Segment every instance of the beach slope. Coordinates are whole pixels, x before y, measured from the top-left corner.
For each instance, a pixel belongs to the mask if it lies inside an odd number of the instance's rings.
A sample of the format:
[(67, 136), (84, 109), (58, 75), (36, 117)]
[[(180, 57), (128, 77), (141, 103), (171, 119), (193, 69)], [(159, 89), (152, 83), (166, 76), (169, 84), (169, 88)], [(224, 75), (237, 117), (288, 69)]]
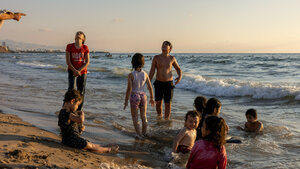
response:
[[(59, 136), (55, 134), (38, 128), (28, 123), (21, 120), (18, 116), (9, 114), (4, 114), (0, 112), (0, 168), (112, 168), (118, 168), (121, 166), (128, 166), (128, 161), (116, 156), (118, 155), (101, 154), (80, 150), (70, 148), (61, 144)], [(130, 165), (134, 167), (134, 164)]]

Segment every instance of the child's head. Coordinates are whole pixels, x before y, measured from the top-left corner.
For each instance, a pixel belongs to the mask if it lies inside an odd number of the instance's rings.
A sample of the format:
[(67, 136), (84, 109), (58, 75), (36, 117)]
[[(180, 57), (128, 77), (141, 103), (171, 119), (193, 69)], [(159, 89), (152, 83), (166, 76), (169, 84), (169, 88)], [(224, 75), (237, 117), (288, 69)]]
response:
[(185, 120), (185, 127), (187, 127), (189, 129), (196, 129), (198, 127), (201, 116), (200, 115), (197, 111), (189, 111), (186, 113)]
[(86, 38), (85, 34), (81, 31), (77, 31), (79, 32), (76, 32), (75, 39), (75, 41), (78, 40), (82, 42), (82, 44), (84, 44), (86, 39)]
[(65, 94), (63, 102), (64, 101), (66, 103), (70, 103), (71, 106), (70, 107), (71, 111), (75, 111), (77, 110), (79, 105), (81, 104), (82, 100), (82, 96), (80, 92), (74, 89), (70, 89), (72, 90), (68, 90)]
[(171, 42), (167, 41), (164, 41), (162, 44), (162, 50), (167, 50), (167, 48), (170, 52), (171, 51), (173, 46), (172, 46)]
[(248, 109), (245, 114), (245, 115), (247, 119), (247, 121), (251, 123), (256, 121), (257, 119), (257, 113), (255, 109)]
[(218, 116), (220, 112), (222, 104), (221, 103), (218, 99), (214, 98), (211, 98), (207, 101), (206, 106), (206, 107), (204, 111), (205, 114), (209, 114), (213, 115)]
[(135, 53), (133, 57), (132, 58), (132, 62), (131, 60), (132, 66), (132, 68), (135, 69), (142, 68), (144, 65), (144, 56), (140, 53)]
[(224, 119), (220, 117), (216, 116), (207, 116), (205, 119), (203, 124), (201, 128), (202, 136), (205, 140), (212, 141), (216, 147), (217, 147), (220, 151), (222, 147), (226, 142), (225, 138), (226, 134), (226, 123)]
[(201, 96), (197, 96), (194, 101), (194, 105), (196, 109), (197, 112), (202, 113), (203, 113), (206, 106), (207, 100), (205, 97)]

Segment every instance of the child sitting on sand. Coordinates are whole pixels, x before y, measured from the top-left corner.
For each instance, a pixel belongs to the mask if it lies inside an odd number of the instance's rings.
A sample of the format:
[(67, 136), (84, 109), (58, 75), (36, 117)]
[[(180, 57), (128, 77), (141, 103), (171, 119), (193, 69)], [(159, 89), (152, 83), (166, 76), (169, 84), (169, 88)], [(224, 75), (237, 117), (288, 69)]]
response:
[(239, 126), (237, 128), (247, 132), (258, 132), (263, 130), (263, 124), (259, 121), (257, 119), (257, 111), (254, 109), (248, 109), (245, 114), (247, 121), (245, 124), (245, 128), (243, 128)]
[[(145, 84), (146, 84), (150, 94), (150, 104), (154, 107), (153, 91), (151, 83), (149, 78), (146, 72), (142, 70), (142, 69), (144, 65), (144, 57), (141, 53), (137, 53), (132, 57), (132, 61), (131, 61), (134, 71), (129, 74), (128, 77), (128, 83), (125, 100), (124, 107), (124, 111), (128, 105), (129, 94), (130, 96), (131, 114), (135, 130), (138, 138), (141, 138), (146, 135), (147, 127), (147, 118), (146, 114), (147, 108), (147, 97), (145, 92), (144, 89)], [(140, 109), (140, 115), (142, 122), (142, 131), (141, 133), (140, 128), (138, 120), (138, 112)]]
[(100, 145), (94, 144), (80, 137), (79, 124), (83, 123), (85, 118), (84, 113), (83, 111), (77, 111), (79, 105), (81, 104), (82, 100), (82, 96), (79, 91), (75, 90), (76, 89), (71, 89), (66, 92), (64, 99), (64, 103), (62, 108), (60, 111), (58, 124), (60, 127), (62, 139), (62, 143), (68, 146), (75, 148), (88, 150), (101, 153), (115, 153), (118, 151), (119, 147), (116, 145), (109, 147), (101, 147)]
[(196, 111), (188, 111), (185, 117), (185, 122), (184, 127), (179, 133), (174, 141), (172, 151), (178, 153), (184, 153), (182, 154), (188, 153), (190, 152), (194, 144), (196, 137), (196, 129), (198, 126), (200, 120), (200, 116), (198, 112)]
[(197, 141), (196, 141), (191, 151), (186, 168), (190, 169), (203, 168), (213, 168), (224, 169), (226, 168), (227, 160), (226, 150), (224, 144), (226, 143), (225, 139), (226, 135), (226, 124), (224, 119), (220, 117), (214, 116), (207, 116), (205, 119), (201, 128), (202, 132), (202, 138), (204, 138)]

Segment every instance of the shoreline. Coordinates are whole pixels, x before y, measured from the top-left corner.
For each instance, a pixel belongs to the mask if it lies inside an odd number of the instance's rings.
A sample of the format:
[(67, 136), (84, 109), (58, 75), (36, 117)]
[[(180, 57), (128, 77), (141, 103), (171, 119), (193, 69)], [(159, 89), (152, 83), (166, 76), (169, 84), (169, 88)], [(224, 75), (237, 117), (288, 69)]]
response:
[(118, 154), (101, 154), (88, 151), (71, 148), (61, 144), (59, 136), (53, 133), (36, 127), (31, 124), (24, 121), (16, 115), (6, 114), (0, 110), (0, 168), (123, 168), (123, 166), (126, 168), (152, 168), (138, 164), (138, 160), (135, 160), (118, 157)]

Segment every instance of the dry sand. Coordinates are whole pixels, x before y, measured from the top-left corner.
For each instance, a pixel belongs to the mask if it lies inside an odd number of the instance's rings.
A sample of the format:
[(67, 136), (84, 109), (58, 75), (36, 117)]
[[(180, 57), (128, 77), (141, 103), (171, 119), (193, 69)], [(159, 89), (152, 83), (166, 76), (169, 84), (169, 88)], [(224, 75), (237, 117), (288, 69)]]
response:
[(0, 168), (149, 168), (145, 166), (142, 166), (132, 159), (128, 160), (121, 158), (114, 154), (102, 154), (70, 148), (61, 144), (59, 136), (55, 134), (38, 128), (28, 123), (21, 120), (18, 116), (9, 114), (3, 114), (0, 110)]

